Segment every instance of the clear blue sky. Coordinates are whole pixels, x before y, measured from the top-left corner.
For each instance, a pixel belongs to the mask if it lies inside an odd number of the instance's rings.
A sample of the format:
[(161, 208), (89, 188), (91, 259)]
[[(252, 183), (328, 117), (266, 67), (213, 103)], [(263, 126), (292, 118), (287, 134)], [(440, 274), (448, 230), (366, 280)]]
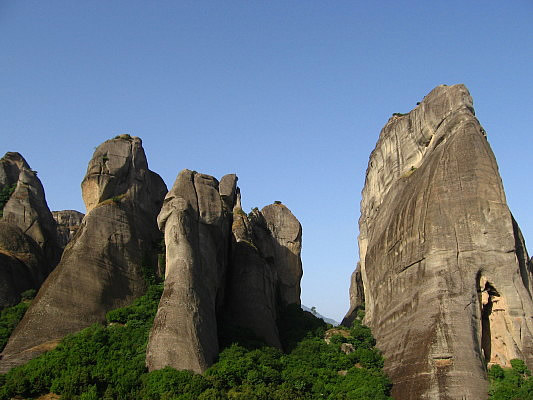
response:
[(357, 240), (360, 193), (369, 156), (386, 121), (395, 112), (407, 112), (437, 84), (466, 83), (474, 99), (476, 111), (496, 155), (511, 208), (533, 250), (532, 174), (533, 134), (533, 1), (382, 1), (378, 2), (293, 0), (277, 1), (108, 1), (0, 0), (0, 152), (19, 151), (39, 174), (51, 209), (84, 209), (79, 186), (95, 146), (122, 132), (142, 137), (150, 166), (171, 186), (179, 170), (188, 168), (220, 177), (227, 173), (238, 173), (245, 210), (281, 199), (303, 223), (303, 303), (339, 321), (347, 309), (349, 278), (358, 258)]

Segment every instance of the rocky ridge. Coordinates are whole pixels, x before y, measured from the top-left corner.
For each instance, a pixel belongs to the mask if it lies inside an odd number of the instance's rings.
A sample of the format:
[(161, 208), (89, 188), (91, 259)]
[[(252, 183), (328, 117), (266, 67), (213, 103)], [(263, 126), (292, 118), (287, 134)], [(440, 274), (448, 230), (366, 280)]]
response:
[[(411, 113), (394, 115), (386, 124), (370, 157), (362, 196), (359, 228), (360, 271), (366, 308), (366, 318), (386, 359), (385, 369), (394, 382), (393, 397), (404, 399), (455, 398), (478, 399), (487, 397), (486, 367), (494, 363), (507, 367), (511, 358), (523, 358), (531, 369), (533, 365), (533, 329), (532, 272), (523, 239), (507, 205), (495, 158), (486, 139), (486, 133), (475, 117), (472, 100), (464, 85), (442, 86), (435, 88)], [(353, 308), (360, 300), (356, 274), (351, 295)]]

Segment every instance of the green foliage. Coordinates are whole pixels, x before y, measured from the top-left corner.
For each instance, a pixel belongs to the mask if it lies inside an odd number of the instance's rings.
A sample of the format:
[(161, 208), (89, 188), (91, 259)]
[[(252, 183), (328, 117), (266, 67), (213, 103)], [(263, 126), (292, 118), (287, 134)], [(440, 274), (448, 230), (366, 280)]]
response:
[(489, 398), (493, 400), (529, 400), (533, 399), (533, 377), (523, 361), (518, 359), (513, 359), (511, 362), (511, 368), (503, 368), (498, 365), (494, 365), (489, 369), (488, 374), (490, 383)]
[(0, 352), (4, 348), (12, 332), (15, 328), (24, 315), (29, 306), (29, 302), (23, 301), (18, 304), (14, 306), (5, 308), (0, 315)]
[[(328, 399), (332, 400), (365, 399), (389, 400), (390, 384), (381, 370), (383, 361), (378, 351), (372, 346), (374, 342), (369, 329), (358, 320), (350, 331), (346, 331), (327, 344), (323, 338), (327, 324), (295, 305), (287, 308), (280, 316), (280, 329), (287, 353), (265, 345), (248, 331), (238, 327), (225, 327), (220, 339), (223, 348), (216, 363), (201, 376), (188, 371), (178, 371), (169, 367), (148, 373), (145, 367), (145, 349), (149, 333), (162, 291), (161, 285), (151, 285), (146, 295), (136, 300), (131, 306), (111, 311), (107, 315), (108, 326), (94, 325), (64, 339), (57, 348), (0, 377), (0, 399), (9, 399), (13, 397), (34, 398), (44, 393), (55, 392), (66, 400), (120, 399), (159, 400), (271, 400)], [(339, 349), (343, 342), (356, 345), (354, 353), (346, 354)]]
[(35, 289), (29, 289), (21, 293), (21, 298), (23, 301), (26, 300), (32, 300), (35, 296), (37, 292)]
[(7, 185), (3, 187), (0, 191), (0, 217), (4, 216), (3, 215), (3, 209), (5, 205), (8, 201), (14, 191), (15, 191), (17, 185), (16, 183), (12, 185)]
[(283, 204), (282, 203), (281, 201), (274, 201), (274, 204), (279, 205)]

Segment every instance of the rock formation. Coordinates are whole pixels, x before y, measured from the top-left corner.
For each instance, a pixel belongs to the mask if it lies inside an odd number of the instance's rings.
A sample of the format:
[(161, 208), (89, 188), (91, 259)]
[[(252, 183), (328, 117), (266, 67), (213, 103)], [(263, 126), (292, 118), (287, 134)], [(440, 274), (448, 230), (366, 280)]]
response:
[[(188, 170), (182, 170), (178, 176), (173, 187), (166, 196), (158, 221), (160, 228), (165, 233), (166, 261), (165, 287), (154, 322), (147, 349), (147, 364), (150, 369), (159, 369), (169, 365), (179, 369), (184, 369), (201, 372), (214, 362), (218, 352), (216, 313), (217, 297), (220, 293), (227, 264), (228, 241), (230, 232), (231, 221), (230, 212), (220, 195), (218, 181), (213, 177)], [(231, 199), (233, 193), (226, 193)]]
[(474, 115), (472, 99), (464, 85), (444, 86), (436, 87), (410, 114), (396, 114), (387, 122), (370, 157), (362, 196), (359, 241), (361, 272), (366, 304), (366, 323), (370, 325), (386, 360), (385, 367), (393, 382), (393, 397), (400, 399), (482, 399), (487, 397), (486, 366), (495, 363), (508, 366), (511, 358), (522, 358), (533, 368), (533, 327), (532, 274), (523, 239), (508, 209), (495, 158), (487, 141), (485, 132)]
[(60, 263), (47, 279), (30, 307), (12, 335), (1, 356), (0, 372), (5, 372), (12, 367), (21, 364), (51, 348), (67, 334), (78, 331), (96, 322), (104, 322), (106, 311), (127, 305), (145, 291), (146, 285), (140, 263), (155, 265), (153, 246), (159, 242), (160, 234), (155, 221), (166, 192), (166, 187), (160, 176), (149, 170), (140, 138), (123, 135), (100, 145), (95, 151), (82, 184), (83, 198), (87, 208), (87, 213), (74, 239), (67, 245)]
[(301, 241), (301, 225), (284, 205), (278, 204), (265, 207), (261, 212), (255, 209), (249, 218), (242, 210), (240, 204), (240, 190), (236, 187), (237, 177), (233, 174), (224, 176), (219, 183), (215, 178), (183, 169), (166, 198), (157, 222), (165, 234), (167, 269), (164, 289), (147, 348), (147, 365), (150, 370), (163, 368), (168, 365), (178, 369), (185, 369), (202, 372), (215, 361), (219, 350), (217, 333), (227, 324), (248, 329), (271, 345), (281, 347), (276, 324), (278, 310), (288, 304), (300, 304), (300, 280), (302, 273), (300, 257)]
[(33, 239), (43, 250), (51, 267), (57, 264), (61, 255), (61, 251), (57, 242), (56, 224), (46, 202), (44, 190), (36, 171), (32, 170), (26, 161), (19, 153), (8, 151), (0, 161), (0, 190), (13, 189), (8, 201), (3, 206), (3, 215), (2, 220), (18, 226), (22, 231)]
[(58, 242), (62, 249), (64, 249), (68, 243), (73, 237), (78, 230), (81, 225), (82, 219), (83, 221), (84, 214), (74, 210), (64, 210), (60, 211), (53, 211), (52, 213), (53, 217), (56, 222), (57, 226), (57, 230)]
[(364, 295), (364, 289), (361, 272), (360, 263), (359, 263), (351, 276), (350, 289), (349, 288), (350, 300), (350, 308), (348, 312), (341, 323), (342, 325), (350, 327), (353, 323), (357, 316), (358, 311), (364, 307), (365, 298)]
[(8, 152), (0, 161), (0, 308), (13, 305), (19, 302), (21, 292), (30, 289), (38, 289), (44, 280), (59, 260), (61, 251), (57, 243), (57, 239), (55, 223), (46, 202), (44, 191), (36, 172), (32, 170), (20, 153)]
[(20, 300), (20, 294), (25, 291), (31, 289), (38, 289), (48, 274), (50, 270), (49, 264), (45, 258), (42, 250), (34, 240), (23, 232), (20, 228), (12, 224), (0, 220), (0, 309), (17, 304)]

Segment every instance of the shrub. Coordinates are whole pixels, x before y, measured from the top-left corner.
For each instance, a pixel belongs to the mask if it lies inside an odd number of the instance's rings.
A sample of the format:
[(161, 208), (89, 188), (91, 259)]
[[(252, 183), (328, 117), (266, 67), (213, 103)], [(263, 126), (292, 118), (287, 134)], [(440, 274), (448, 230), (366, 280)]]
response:
[(495, 400), (516, 400), (533, 399), (533, 377), (523, 361), (518, 359), (513, 359), (511, 362), (511, 368), (503, 368), (498, 365), (494, 365), (488, 370), (488, 375), (490, 383), (489, 394), (489, 398)]
[(24, 315), (29, 306), (29, 303), (23, 301), (16, 305), (11, 307), (6, 308), (1, 312), (0, 317), (0, 352), (4, 348), (12, 332), (15, 328)]

